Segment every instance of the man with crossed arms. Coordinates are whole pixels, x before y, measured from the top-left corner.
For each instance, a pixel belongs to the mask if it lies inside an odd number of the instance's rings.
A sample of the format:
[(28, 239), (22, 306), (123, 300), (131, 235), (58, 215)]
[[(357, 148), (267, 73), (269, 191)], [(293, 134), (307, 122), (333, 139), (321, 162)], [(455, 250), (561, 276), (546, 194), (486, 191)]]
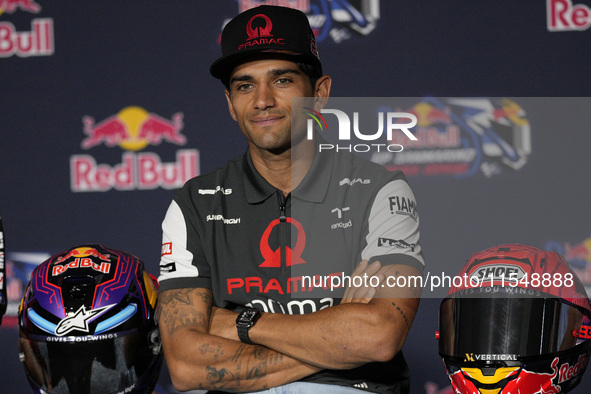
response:
[[(414, 196), (402, 172), (392, 172), (348, 153), (315, 152), (321, 137), (307, 140), (305, 127), (290, 103), (293, 97), (308, 97), (313, 110), (319, 111), (329, 97), (332, 79), (323, 74), (313, 33), (304, 13), (286, 7), (262, 6), (243, 12), (227, 24), (222, 34), (222, 55), (210, 68), (213, 76), (223, 81), (230, 114), (248, 140), (248, 152), (225, 166), (191, 180), (176, 193), (163, 222), (163, 250), (159, 280), (161, 286), (157, 314), (166, 361), (174, 387), (182, 391), (194, 389), (233, 392), (305, 393), (408, 392), (408, 368), (400, 351), (417, 310), (420, 290), (385, 286), (386, 279), (421, 275), (424, 265), (419, 243), (418, 218)], [(330, 278), (336, 274), (373, 280), (373, 286), (353, 286), (350, 281), (343, 294), (318, 294), (302, 281), (301, 273)]]

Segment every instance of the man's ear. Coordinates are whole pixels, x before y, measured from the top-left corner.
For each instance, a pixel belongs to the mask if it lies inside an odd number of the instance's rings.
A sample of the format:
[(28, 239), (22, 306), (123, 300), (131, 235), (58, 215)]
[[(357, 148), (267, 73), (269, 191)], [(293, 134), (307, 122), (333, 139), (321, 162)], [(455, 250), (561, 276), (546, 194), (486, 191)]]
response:
[(232, 118), (236, 121), (237, 121), (237, 119), (230, 96), (230, 92), (226, 89), (225, 91), (225, 95), (227, 100), (229, 112)]
[(324, 75), (316, 81), (314, 94), (315, 98), (314, 108), (317, 110), (324, 108), (329, 99), (332, 81), (331, 77), (327, 75)]

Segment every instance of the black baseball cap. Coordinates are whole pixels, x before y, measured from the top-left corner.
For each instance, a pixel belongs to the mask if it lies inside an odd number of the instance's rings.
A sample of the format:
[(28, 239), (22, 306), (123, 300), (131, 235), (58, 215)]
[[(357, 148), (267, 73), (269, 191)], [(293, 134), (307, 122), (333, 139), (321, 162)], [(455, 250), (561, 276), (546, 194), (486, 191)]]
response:
[(227, 78), (236, 66), (258, 56), (262, 57), (275, 56), (309, 64), (321, 67), (315, 37), (306, 14), (298, 10), (286, 7), (261, 5), (241, 13), (227, 23), (222, 32), (221, 40), (222, 54), (210, 67), (210, 72), (215, 78), (222, 79)]

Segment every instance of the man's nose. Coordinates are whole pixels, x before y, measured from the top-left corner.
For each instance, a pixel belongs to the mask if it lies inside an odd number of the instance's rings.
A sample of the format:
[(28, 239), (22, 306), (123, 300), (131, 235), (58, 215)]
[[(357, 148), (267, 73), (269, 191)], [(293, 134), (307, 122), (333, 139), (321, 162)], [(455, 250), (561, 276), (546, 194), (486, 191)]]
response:
[(257, 87), (255, 94), (256, 94), (254, 103), (256, 108), (260, 110), (264, 110), (271, 107), (274, 107), (276, 102), (275, 99), (273, 88), (267, 84), (262, 84)]

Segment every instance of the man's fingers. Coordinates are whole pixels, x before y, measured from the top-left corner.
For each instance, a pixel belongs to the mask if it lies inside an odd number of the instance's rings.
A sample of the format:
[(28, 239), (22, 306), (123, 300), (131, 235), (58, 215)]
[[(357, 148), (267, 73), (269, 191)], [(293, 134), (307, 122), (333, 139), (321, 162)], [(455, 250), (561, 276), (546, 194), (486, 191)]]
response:
[[(363, 271), (367, 266), (368, 265), (368, 261), (366, 260), (362, 260), (357, 266), (353, 272), (351, 276), (352, 281), (355, 277), (362, 275)], [(346, 289), (341, 301), (341, 303), (346, 303), (351, 302), (355, 290), (354, 286), (348, 286)]]
[(363, 273), (363, 271), (368, 265), (368, 261), (366, 260), (362, 260), (357, 266), (353, 272), (351, 276), (353, 277), (358, 276)]
[(378, 287), (381, 285), (384, 279), (384, 275), (378, 273), (382, 266), (380, 262), (376, 261), (369, 265), (367, 260), (362, 260), (355, 269), (351, 277), (351, 281), (350, 286), (346, 289), (343, 297), (340, 303), (349, 303), (353, 302), (360, 303), (367, 303), (374, 297)]
[(364, 269), (363, 274), (367, 274), (368, 276), (372, 276), (378, 272), (382, 266), (380, 262), (378, 261), (376, 261), (370, 264)]
[(368, 277), (367, 283), (365, 283), (360, 287), (355, 287), (352, 289), (351, 302), (368, 303), (375, 295), (378, 289), (382, 284), (385, 277), (383, 274), (379, 273), (370, 277), (376, 279), (371, 279)]

